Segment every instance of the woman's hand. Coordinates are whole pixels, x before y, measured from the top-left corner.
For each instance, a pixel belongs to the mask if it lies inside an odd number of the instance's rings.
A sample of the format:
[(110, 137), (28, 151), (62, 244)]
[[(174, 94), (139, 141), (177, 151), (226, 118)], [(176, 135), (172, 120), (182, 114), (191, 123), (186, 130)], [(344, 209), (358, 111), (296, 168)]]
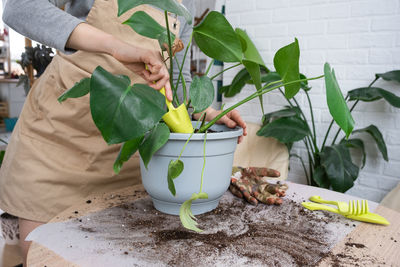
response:
[[(239, 111), (238, 111), (234, 109), (225, 115), (216, 122), (218, 124), (225, 124), (228, 128), (233, 128), (237, 126), (243, 128), (243, 135), (239, 137), (238, 142), (240, 144), (243, 138), (243, 137), (247, 135), (246, 123), (244, 121), (241, 117)], [(213, 108), (209, 107), (204, 111), (206, 114), (206, 121), (209, 121), (213, 119), (217, 116), (223, 111), (219, 110), (216, 110)], [(204, 113), (196, 113), (198, 114), (193, 114), (193, 118), (197, 120)]]
[(130, 70), (144, 78), (147, 82), (147, 84), (158, 91), (165, 86), (166, 96), (168, 100), (172, 101), (172, 95), (171, 86), (169, 80), (169, 73), (167, 68), (164, 63), (163, 59), (159, 52), (145, 49), (137, 47), (122, 41), (105, 32), (98, 29), (86, 23), (81, 23), (74, 29), (69, 38), (66, 45), (69, 48), (91, 52), (107, 53), (115, 58), (126, 66)]

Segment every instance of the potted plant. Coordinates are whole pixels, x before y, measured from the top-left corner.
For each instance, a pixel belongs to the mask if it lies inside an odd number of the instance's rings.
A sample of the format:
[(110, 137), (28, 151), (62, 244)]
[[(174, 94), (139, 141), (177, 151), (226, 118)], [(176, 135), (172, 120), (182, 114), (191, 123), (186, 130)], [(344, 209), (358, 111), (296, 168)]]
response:
[[(240, 129), (231, 129), (215, 124), (220, 118), (235, 108), (270, 91), (284, 87), (286, 96), (289, 100), (300, 90), (301, 82), (322, 78), (324, 75), (307, 79), (299, 75), (299, 59), (300, 53), (297, 39), (292, 43), (278, 50), (274, 58), (274, 66), (282, 78), (279, 82), (272, 82), (262, 86), (261, 71), (269, 71), (255, 46), (245, 31), (233, 28), (221, 13), (211, 11), (200, 24), (193, 28), (193, 37), (201, 50), (208, 56), (216, 60), (235, 64), (212, 77), (208, 77), (211, 63), (203, 77), (195, 76), (188, 92), (182, 74), (183, 63), (173, 61), (173, 45), (175, 38), (168, 26), (168, 12), (183, 16), (190, 24), (192, 17), (185, 7), (174, 0), (151, 0), (147, 1), (129, 0), (119, 0), (119, 15), (143, 3), (153, 5), (165, 11), (166, 27), (159, 24), (143, 11), (137, 11), (125, 23), (139, 34), (159, 41), (161, 50), (168, 55), (170, 66), (170, 76), (172, 81), (172, 70), (175, 62), (179, 70), (178, 83), (182, 82), (184, 99), (182, 104), (187, 108), (192, 107), (195, 113), (203, 113), (212, 103), (214, 95), (213, 79), (225, 71), (243, 65), (249, 74), (255, 86), (256, 92), (223, 111), (208, 123), (203, 118), (193, 124), (198, 126), (195, 134), (172, 133), (162, 119), (167, 112), (164, 106), (164, 95), (143, 84), (131, 84), (129, 77), (113, 75), (100, 66), (96, 68), (92, 75), (79, 81), (59, 98), (60, 103), (69, 98), (80, 97), (90, 92), (90, 108), (94, 122), (108, 144), (123, 143), (114, 165), (115, 172), (119, 171), (123, 164), (138, 150), (141, 157), (141, 167), (143, 183), (151, 196), (156, 207), (170, 213), (177, 213), (177, 206), (183, 226), (194, 231), (201, 231), (197, 226), (193, 213), (201, 213), (216, 207), (219, 199), (229, 186), (230, 176), (237, 137), (241, 135)], [(348, 136), (353, 128), (353, 121), (330, 66), (326, 62), (324, 70), (327, 90), (341, 103), (338, 107), (341, 111), (339, 118), (339, 124)], [(159, 201), (153, 196), (161, 190), (165, 190), (162, 194), (167, 196), (167, 200)], [(217, 156), (217, 151), (222, 151), (228, 157)], [(179, 84), (172, 84), (174, 96)], [(211, 133), (212, 128), (224, 132)], [(190, 46), (190, 42), (186, 46), (185, 57)], [(189, 164), (192, 155), (195, 160)], [(179, 105), (179, 99), (173, 99)], [(216, 189), (217, 183), (221, 188)], [(206, 155), (213, 156), (207, 159)], [(222, 149), (225, 144), (227, 148)], [(337, 114), (332, 115), (337, 118)]]
[[(316, 134), (316, 127), (312, 102), (308, 92), (312, 89), (305, 81), (301, 86), (302, 91), (306, 96), (310, 114), (310, 125), (301, 107), (294, 96), (291, 100), (286, 98), (288, 105), (283, 109), (264, 114), (262, 118), (262, 124), (256, 135), (267, 137), (273, 137), (285, 144), (290, 152), (294, 142), (303, 142), (307, 151), (308, 169), (301, 156), (295, 153), (290, 153), (290, 157), (300, 158), (308, 184), (320, 187), (329, 188), (335, 191), (345, 192), (352, 187), (359, 174), (360, 169), (364, 168), (366, 161), (366, 152), (363, 140), (355, 136), (360, 133), (368, 133), (375, 142), (385, 161), (389, 161), (386, 145), (382, 134), (376, 126), (372, 124), (365, 128), (354, 130), (349, 139), (343, 137), (339, 139), (340, 128), (336, 130), (329, 146), (327, 142), (335, 120), (335, 115), (332, 119), (322, 142), (318, 142)], [(350, 109), (351, 113), (360, 101), (369, 102), (383, 99), (393, 107), (400, 108), (400, 97), (382, 88), (372, 86), (380, 79), (396, 82), (400, 82), (400, 70), (395, 70), (376, 74), (374, 79), (368, 86), (349, 90), (345, 99), (349, 103), (354, 102)], [(246, 83), (252, 83), (249, 73), (244, 69), (235, 75), (232, 83), (221, 88), (221, 92), (227, 97), (231, 97), (239, 93)], [(278, 82), (282, 79), (276, 71), (262, 74), (262, 83)], [(362, 153), (361, 166), (355, 165), (349, 149), (357, 149)], [(335, 109), (334, 99), (328, 97), (328, 106)], [(283, 97), (284, 92), (279, 89)]]

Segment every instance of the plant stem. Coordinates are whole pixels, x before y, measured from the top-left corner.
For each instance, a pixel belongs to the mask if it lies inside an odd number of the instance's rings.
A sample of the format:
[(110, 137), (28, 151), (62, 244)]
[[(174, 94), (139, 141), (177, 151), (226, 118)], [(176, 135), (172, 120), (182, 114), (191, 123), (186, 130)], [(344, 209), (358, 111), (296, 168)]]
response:
[(240, 63), (238, 63), (234, 65), (225, 69), (211, 77), (210, 79), (212, 80), (219, 76), (220, 75), (224, 72), (228, 70), (238, 66), (242, 64)]
[(173, 79), (173, 62), (172, 47), (170, 30), (169, 25), (168, 16), (168, 12), (165, 10), (164, 12), (165, 16), (167, 32), (168, 36), (168, 43), (169, 51), (168, 51), (170, 62), (169, 74), (170, 76), (170, 84), (173, 90), (176, 92), (176, 88), (174, 88)]
[[(308, 92), (305, 90), (304, 90), (307, 97), (307, 98), (309, 105), (311, 116), (313, 131), (313, 138), (314, 146), (317, 148), (317, 138), (316, 134), (315, 121), (313, 111), (312, 105)], [(318, 149), (316, 149), (316, 152), (319, 152)]]
[(276, 89), (282, 86), (297, 83), (303, 81), (314, 80), (323, 77), (323, 74), (322, 76), (314, 77), (315, 78), (302, 79), (285, 83), (286, 84), (279, 85), (269, 88), (266, 89), (267, 85), (260, 89), (262, 90), (257, 91), (244, 99), (225, 110), (223, 111), (206, 125), (199, 129), (199, 133), (203, 133), (217, 121), (229, 112), (235, 108), (259, 96)]
[(300, 159), (305, 175), (306, 175), (307, 183), (309, 186), (311, 183), (311, 182), (308, 174), (303, 160), (299, 155), (295, 154), (290, 154), (290, 157), (295, 157), (299, 159)]
[(284, 93), (280, 87), (279, 90), (282, 95), (283, 95), (284, 99), (288, 102), (291, 107), (295, 107), (294, 106), (291, 102), (290, 99), (287, 99)]
[(182, 64), (180, 67), (179, 64), (176, 58), (175, 58), (178, 65), (179, 70), (179, 74), (175, 88), (178, 88), (180, 80), (181, 79), (182, 79), (183, 91), (184, 99), (184, 103), (187, 104), (187, 94), (186, 83), (182, 73), (185, 62), (189, 48), (190, 48), (193, 36), (193, 31), (192, 31), (188, 44), (187, 44), (183, 58)]
[(207, 76), (211, 68), (214, 63), (215, 59), (212, 59), (211, 62), (210, 62), (205, 74), (203, 75)]
[(204, 172), (206, 161), (206, 156), (205, 158), (206, 150), (206, 142), (207, 136), (207, 132), (206, 130), (204, 138), (203, 151), (203, 165), (201, 175), (201, 179), (200, 188), (199, 195), (202, 191), (202, 189), (204, 180), (203, 176), (204, 178)]

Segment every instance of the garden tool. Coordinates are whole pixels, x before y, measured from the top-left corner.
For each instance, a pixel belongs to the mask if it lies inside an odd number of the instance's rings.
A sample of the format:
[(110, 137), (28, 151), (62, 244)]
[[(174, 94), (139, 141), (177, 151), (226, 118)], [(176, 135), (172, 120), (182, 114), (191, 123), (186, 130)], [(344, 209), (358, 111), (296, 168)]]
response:
[(280, 173), (275, 170), (267, 168), (262, 168), (250, 167), (248, 168), (234, 167), (232, 172), (231, 183), (229, 189), (235, 196), (246, 199), (250, 204), (257, 205), (259, 201), (269, 205), (273, 204), (278, 205), (282, 204), (282, 200), (283, 199), (279, 198), (285, 196), (285, 192), (288, 188), (286, 184), (281, 184), (279, 180), (276, 184), (266, 181), (267, 177), (279, 177)]
[(365, 200), (361, 202), (357, 201), (349, 202), (349, 212), (342, 212), (339, 210), (330, 206), (327, 206), (322, 204), (310, 202), (302, 202), (302, 205), (306, 208), (312, 210), (324, 210), (340, 214), (349, 219), (378, 224), (388, 225), (390, 224), (386, 219), (379, 215), (374, 213), (369, 212), (368, 206), (368, 202)]
[[(171, 102), (166, 97), (166, 104), (168, 108), (169, 111), (165, 114), (162, 117), (165, 122), (172, 132), (179, 133), (192, 133), (194, 130), (187, 110), (185, 104), (181, 104), (178, 108), (175, 108)], [(165, 89), (163, 88), (159, 91), (165, 96)]]
[[(194, 131), (189, 114), (186, 108), (185, 104), (181, 104), (178, 108), (175, 108), (172, 103), (172, 102), (165, 98), (167, 107), (169, 111), (165, 114), (162, 117), (165, 122), (172, 132), (179, 133), (191, 133)], [(165, 89), (164, 87), (160, 90), (160, 94), (161, 92), (165, 97)], [(148, 69), (147, 65), (146, 64), (146, 69)]]

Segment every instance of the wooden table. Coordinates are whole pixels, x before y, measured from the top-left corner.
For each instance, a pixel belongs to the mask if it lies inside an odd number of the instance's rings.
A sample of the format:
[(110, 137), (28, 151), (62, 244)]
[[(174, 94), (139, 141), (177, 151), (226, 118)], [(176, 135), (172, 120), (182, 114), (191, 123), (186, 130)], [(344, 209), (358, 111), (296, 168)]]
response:
[[(348, 243), (363, 244), (366, 246), (361, 252), (365, 255), (370, 256), (377, 260), (378, 265), (396, 266), (400, 266), (400, 213), (380, 205), (375, 211), (389, 220), (392, 224), (386, 227), (365, 223), (360, 224), (330, 251), (335, 255), (346, 255), (347, 262), (340, 261), (340, 266), (354, 266), (356, 262), (352, 261), (351, 253), (353, 248)], [(142, 186), (140, 185), (121, 190), (113, 193), (94, 195), (88, 198), (92, 201), (90, 204), (84, 201), (75, 205), (61, 213), (49, 222), (59, 222), (98, 211), (147, 196)], [(77, 266), (67, 261), (50, 250), (34, 242), (33, 242), (29, 251), (27, 261), (29, 266), (35, 267), (52, 266)], [(327, 266), (338, 265), (334, 257), (322, 259), (318, 266)], [(361, 266), (366, 263), (357, 263)], [(371, 263), (367, 265), (372, 267)], [(78, 214), (74, 213), (78, 210)]]

